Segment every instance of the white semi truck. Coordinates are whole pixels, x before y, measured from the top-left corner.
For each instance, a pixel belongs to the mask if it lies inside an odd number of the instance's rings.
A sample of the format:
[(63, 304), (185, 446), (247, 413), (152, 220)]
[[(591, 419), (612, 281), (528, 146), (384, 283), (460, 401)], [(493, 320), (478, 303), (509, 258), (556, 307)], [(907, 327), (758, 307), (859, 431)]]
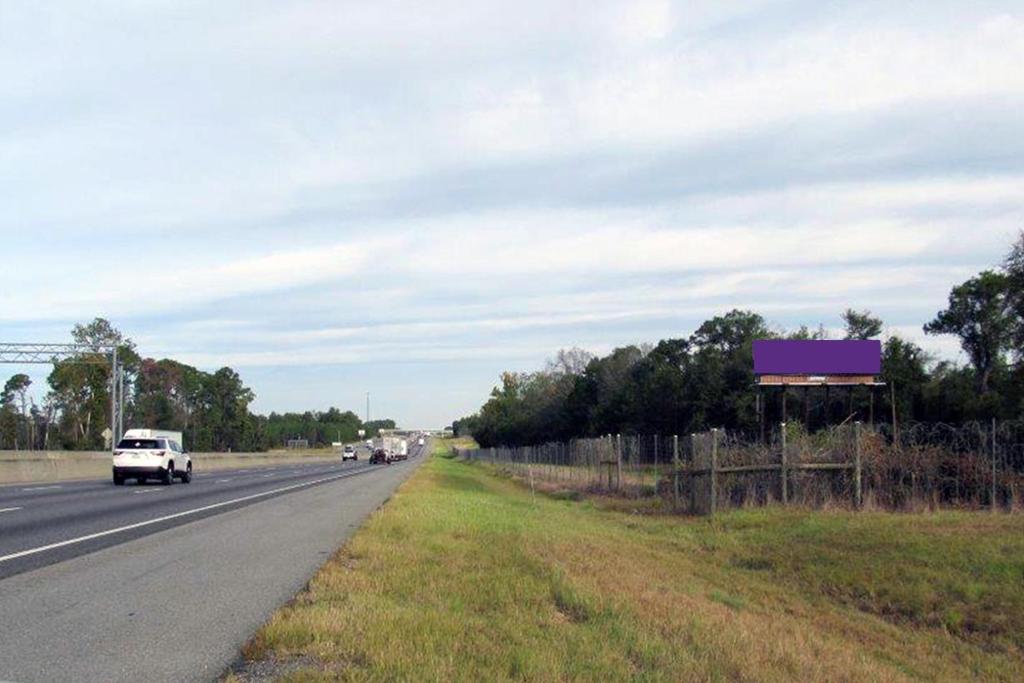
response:
[(396, 436), (386, 435), (378, 437), (375, 441), (375, 447), (386, 451), (392, 460), (405, 460), (408, 456), (408, 445), (406, 440)]

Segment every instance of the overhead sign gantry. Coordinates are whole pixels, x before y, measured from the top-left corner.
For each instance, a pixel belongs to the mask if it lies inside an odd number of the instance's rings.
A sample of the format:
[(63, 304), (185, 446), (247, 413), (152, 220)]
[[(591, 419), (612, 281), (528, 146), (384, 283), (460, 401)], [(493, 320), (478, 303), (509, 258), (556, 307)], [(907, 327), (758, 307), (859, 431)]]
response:
[(64, 361), (87, 364), (102, 365), (109, 365), (111, 369), (110, 378), (110, 410), (111, 446), (115, 445), (123, 432), (124, 380), (123, 368), (119, 364), (116, 345), (92, 345), (71, 343), (63, 344), (22, 342), (18, 343), (8, 343), (0, 342), (0, 364), (48, 364)]

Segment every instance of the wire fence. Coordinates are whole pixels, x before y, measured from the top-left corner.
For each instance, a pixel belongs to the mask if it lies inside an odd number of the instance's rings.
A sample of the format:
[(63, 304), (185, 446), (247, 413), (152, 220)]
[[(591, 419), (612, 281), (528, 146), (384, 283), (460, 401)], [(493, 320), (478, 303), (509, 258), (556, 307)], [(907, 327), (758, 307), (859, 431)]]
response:
[(573, 490), (636, 498), (657, 498), (670, 510), (707, 515), (723, 509), (779, 503), (812, 507), (838, 506), (862, 509), (915, 510), (949, 507), (1013, 510), (1024, 504), (1024, 421), (956, 424), (925, 423), (906, 425), (894, 430), (888, 425), (869, 426), (853, 422), (808, 434), (800, 423), (778, 424), (761, 440), (718, 429), (686, 436), (616, 435), (512, 448), (503, 447), (460, 451), (464, 457), (486, 462), (548, 488)]

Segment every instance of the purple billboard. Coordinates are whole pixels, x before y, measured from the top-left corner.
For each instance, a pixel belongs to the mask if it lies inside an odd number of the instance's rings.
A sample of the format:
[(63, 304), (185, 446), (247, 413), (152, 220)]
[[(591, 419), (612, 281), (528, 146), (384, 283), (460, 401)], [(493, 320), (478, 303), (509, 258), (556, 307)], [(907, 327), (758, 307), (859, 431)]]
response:
[(760, 375), (878, 375), (881, 371), (881, 342), (877, 340), (755, 340), (753, 344), (754, 373)]

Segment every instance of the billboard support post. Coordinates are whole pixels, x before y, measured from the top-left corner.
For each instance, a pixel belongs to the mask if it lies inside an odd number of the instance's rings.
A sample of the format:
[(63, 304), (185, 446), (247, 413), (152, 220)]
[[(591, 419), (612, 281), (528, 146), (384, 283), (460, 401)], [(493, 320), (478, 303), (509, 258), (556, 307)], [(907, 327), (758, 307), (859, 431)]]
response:
[(784, 424), (787, 420), (787, 385), (784, 383), (782, 386), (782, 421)]

